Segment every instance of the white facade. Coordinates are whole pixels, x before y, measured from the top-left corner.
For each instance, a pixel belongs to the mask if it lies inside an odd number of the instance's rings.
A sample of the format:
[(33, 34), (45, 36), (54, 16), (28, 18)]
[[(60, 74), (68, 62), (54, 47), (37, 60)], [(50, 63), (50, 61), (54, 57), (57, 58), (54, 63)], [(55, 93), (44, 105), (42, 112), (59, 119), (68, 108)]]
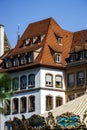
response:
[[(41, 67), (42, 68), (38, 68), (29, 70), (22, 71), (20, 72), (16, 72), (12, 74), (12, 78), (17, 77), (19, 77), (19, 89), (18, 89), (16, 94), (15, 92), (11, 98), (11, 113), (12, 114), (4, 116), (1, 121), (2, 122), (1, 127), (2, 129), (0, 130), (4, 130), (4, 124), (5, 122), (11, 120), (9, 119), (13, 120), (14, 116), (19, 117), (17, 118), (21, 118), (21, 115), (25, 115), (26, 118), (28, 118), (33, 114), (42, 114), (46, 112), (47, 112), (46, 107), (46, 96), (52, 96), (53, 100), (53, 109), (56, 108), (55, 102), (55, 98), (57, 97), (61, 97), (63, 100), (63, 104), (65, 104), (65, 85), (64, 78), (65, 76), (64, 71), (56, 69), (45, 68)], [(20, 90), (20, 78), (22, 75), (26, 75), (28, 80), (28, 75), (31, 74), (35, 74), (35, 87), (31, 88), (28, 88), (28, 82), (27, 80), (27, 85), (26, 89)], [(35, 96), (35, 111), (31, 112), (28, 111), (28, 99), (30, 95), (31, 97), (31, 95)], [(62, 88), (55, 88), (55, 76), (57, 75), (61, 75), (62, 77), (62, 81), (63, 85)], [(22, 113), (20, 111), (21, 108), (20, 101), (22, 97), (26, 97), (26, 98), (27, 105), (26, 112)], [(46, 84), (46, 74), (48, 73), (52, 74), (53, 78), (53, 86), (51, 87), (47, 87)], [(13, 114), (12, 111), (13, 107), (12, 106), (13, 105), (12, 102), (15, 97), (16, 99), (17, 97), (19, 106), (18, 108), (18, 112), (17, 114)], [(9, 128), (7, 129), (5, 126), (5, 130), (10, 130), (9, 129)]]

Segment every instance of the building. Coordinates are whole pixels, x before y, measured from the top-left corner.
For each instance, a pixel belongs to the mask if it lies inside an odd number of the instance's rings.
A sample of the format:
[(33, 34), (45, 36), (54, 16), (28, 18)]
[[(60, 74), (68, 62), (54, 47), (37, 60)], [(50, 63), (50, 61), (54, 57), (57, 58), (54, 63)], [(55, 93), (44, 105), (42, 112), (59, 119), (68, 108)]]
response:
[(77, 32), (76, 31), (73, 35), (73, 38), (71, 47), (69, 55), (69, 57), (67, 57), (66, 62), (67, 60), (66, 71), (66, 95), (67, 101), (74, 99), (79, 96), (83, 95), (84, 93), (87, 89), (87, 30), (82, 30)]
[[(3, 55), (2, 54), (1, 61), (2, 59), (1, 66), (1, 72), (9, 72), (12, 78), (12, 85), (11, 92), (15, 91), (15, 92), (12, 96), (8, 106), (6, 106), (5, 116), (6, 117), (2, 116), (1, 121), (2, 122), (1, 127), (4, 130), (10, 130), (10, 126), (8, 122), (10, 119), (13, 120), (14, 116), (21, 118), (21, 115), (25, 115), (26, 118), (36, 113), (38, 114), (42, 114), (59, 106), (66, 103), (68, 101), (69, 95), (72, 96), (72, 90), (74, 89), (68, 89), (69, 85), (67, 84), (68, 80), (68, 78), (70, 79), (72, 78), (68, 76), (67, 81), (66, 78), (68, 74), (69, 76), (69, 72), (72, 71), (72, 66), (70, 61), (72, 46), (75, 47), (74, 42), (75, 34), (77, 33), (73, 33), (65, 30), (60, 27), (53, 18), (50, 18), (29, 24), (22, 36), (18, 41), (18, 42), (14, 49), (11, 50)], [(79, 93), (84, 93), (86, 89), (81, 88), (83, 89), (79, 89)], [(77, 95), (78, 90), (75, 90), (73, 94)]]

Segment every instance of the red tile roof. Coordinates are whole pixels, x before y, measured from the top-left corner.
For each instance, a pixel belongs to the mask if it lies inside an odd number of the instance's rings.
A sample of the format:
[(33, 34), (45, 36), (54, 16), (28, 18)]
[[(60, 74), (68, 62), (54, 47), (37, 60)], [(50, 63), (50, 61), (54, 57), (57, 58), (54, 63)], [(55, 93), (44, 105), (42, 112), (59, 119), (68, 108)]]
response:
[[(69, 31), (67, 31), (61, 28), (56, 22), (53, 18), (49, 18), (44, 20), (43, 20), (33, 23), (30, 24), (27, 28), (18, 42), (15, 48), (7, 55), (5, 56), (8, 57), (13, 56), (19, 54), (28, 52), (33, 51), (42, 47), (42, 48), (39, 54), (35, 60), (33, 64), (35, 65), (38, 64), (50, 66), (59, 67), (63, 67), (66, 63), (65, 59), (68, 57), (68, 53), (70, 52), (71, 42), (72, 44), (73, 33)], [(42, 35), (45, 34), (46, 34), (45, 38), (43, 40), (40, 44), (36, 44), (31, 46), (21, 47), (23, 43), (23, 41), (27, 39), (27, 38), (31, 38)], [(62, 63), (60, 64), (55, 63), (53, 57), (52, 52), (51, 54), (51, 49), (55, 51), (56, 52), (61, 52), (62, 56)], [(62, 45), (59, 45), (59, 44), (56, 38), (55, 34), (60, 37), (62, 38)], [(23, 67), (27, 66), (28, 65), (24, 65)], [(30, 64), (29, 65), (30, 67)]]
[(73, 51), (77, 52), (82, 50), (87, 49), (87, 30), (82, 30), (77, 32), (76, 31), (73, 35), (73, 38), (70, 52), (74, 52)]

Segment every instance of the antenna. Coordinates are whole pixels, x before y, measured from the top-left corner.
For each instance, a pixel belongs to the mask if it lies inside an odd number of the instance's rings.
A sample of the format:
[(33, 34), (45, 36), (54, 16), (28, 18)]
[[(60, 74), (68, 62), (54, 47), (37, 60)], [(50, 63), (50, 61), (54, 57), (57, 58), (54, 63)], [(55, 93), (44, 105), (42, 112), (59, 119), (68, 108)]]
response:
[(19, 32), (20, 28), (20, 24), (18, 24), (17, 33), (17, 41), (19, 41), (20, 37), (20, 30)]

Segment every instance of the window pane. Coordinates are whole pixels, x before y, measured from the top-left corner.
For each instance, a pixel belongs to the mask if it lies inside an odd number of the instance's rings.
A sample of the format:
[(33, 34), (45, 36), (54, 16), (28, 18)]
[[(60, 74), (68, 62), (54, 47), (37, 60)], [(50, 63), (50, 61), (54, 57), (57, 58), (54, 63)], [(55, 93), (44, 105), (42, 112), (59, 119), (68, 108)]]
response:
[(62, 87), (62, 77), (60, 76), (56, 76), (56, 88), (58, 88)]
[(51, 96), (47, 96), (46, 99), (46, 110), (48, 111), (52, 109), (53, 109), (53, 98)]
[(72, 86), (70, 87), (74, 86), (74, 73), (70, 74), (68, 76), (68, 86)]
[(30, 87), (34, 87), (35, 85), (35, 75), (34, 74), (30, 74), (28, 77), (28, 86)]
[(52, 86), (52, 75), (50, 74), (46, 74), (46, 85), (48, 86)]
[(77, 75), (77, 84), (79, 85), (83, 85), (84, 83), (84, 72), (78, 72)]

